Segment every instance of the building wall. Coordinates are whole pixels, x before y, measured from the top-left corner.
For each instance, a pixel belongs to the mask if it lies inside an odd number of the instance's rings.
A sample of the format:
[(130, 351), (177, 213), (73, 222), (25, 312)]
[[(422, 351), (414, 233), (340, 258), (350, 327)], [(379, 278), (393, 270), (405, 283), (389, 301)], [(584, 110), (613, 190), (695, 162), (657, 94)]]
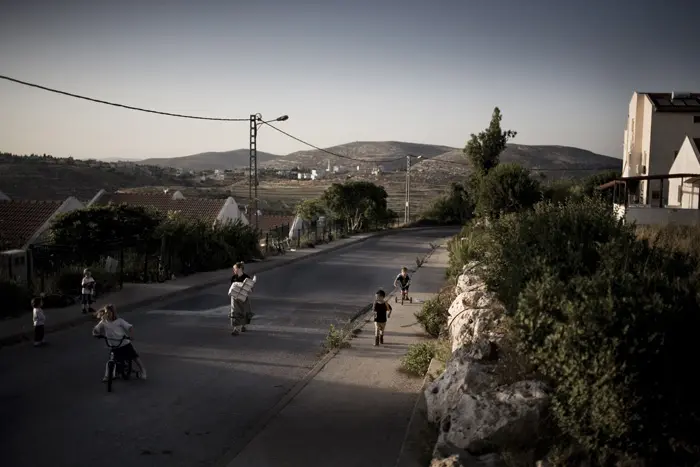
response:
[(249, 223), (246, 217), (241, 213), (237, 203), (231, 196), (225, 202), (222, 209), (217, 217), (217, 221), (224, 223), (228, 221), (233, 222), (240, 220), (243, 224), (248, 225)]
[(669, 224), (686, 225), (700, 225), (700, 210), (696, 209), (685, 209), (642, 207), (630, 206), (626, 209), (625, 216), (625, 222), (629, 223), (634, 222), (638, 225), (665, 225)]
[(74, 211), (75, 210), (82, 209), (86, 206), (75, 197), (69, 197), (59, 208), (54, 215), (45, 222), (42, 226), (28, 242), (23, 248), (28, 248), (32, 244), (37, 242), (47, 240), (50, 232), (50, 227), (52, 222), (58, 215)]
[[(688, 209), (698, 209), (698, 192), (699, 188), (697, 183), (688, 183), (687, 179), (669, 179), (669, 194), (668, 205)], [(700, 162), (697, 155), (697, 150), (690, 139), (686, 138), (681, 147), (669, 172), (671, 174), (700, 174)]]

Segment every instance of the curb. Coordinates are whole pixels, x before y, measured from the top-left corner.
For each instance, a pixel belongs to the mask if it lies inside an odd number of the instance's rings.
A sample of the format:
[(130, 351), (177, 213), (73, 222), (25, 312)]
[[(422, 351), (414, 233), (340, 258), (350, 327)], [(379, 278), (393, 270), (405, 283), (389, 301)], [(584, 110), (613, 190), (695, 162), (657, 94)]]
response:
[(439, 374), (440, 362), (434, 358), (430, 362), (428, 370), (425, 376), (408, 424), (402, 445), (396, 462), (395, 467), (422, 467), (427, 464), (421, 457), (426, 454), (426, 451), (432, 453), (435, 444), (429, 436), (424, 436), (427, 430), (437, 438), (437, 430), (434, 430), (427, 418), (427, 404), (424, 393), (430, 383), (436, 379)]
[[(338, 348), (327, 352), (302, 379), (295, 384), (256, 424), (251, 427), (245, 437), (235, 443), (212, 467), (228, 467), (235, 459), (257, 435), (261, 433), (266, 427), (323, 369), (342, 349)], [(362, 317), (371, 311), (372, 304), (370, 303), (357, 311), (348, 322), (351, 326), (345, 334), (346, 339), (351, 338), (355, 331), (362, 328), (369, 323)], [(438, 249), (436, 248), (430, 250), (424, 258), (424, 262)], [(427, 229), (422, 227), (406, 229), (411, 231)], [(395, 290), (386, 295), (388, 298), (396, 294)]]
[[(345, 244), (337, 245), (306, 255), (280, 261), (276, 264), (269, 264), (261, 267), (255, 274), (268, 271), (310, 258), (319, 256), (362, 243), (372, 238), (382, 237), (401, 232), (411, 232), (434, 229), (436, 227), (414, 227), (406, 228), (388, 229), (367, 235), (367, 236)], [(204, 284), (199, 284), (140, 300), (120, 306), (120, 313), (129, 313), (141, 308), (164, 300), (178, 297), (190, 293), (199, 291), (214, 286), (227, 283), (229, 278), (218, 281), (208, 282)], [(46, 334), (52, 333), (76, 326), (94, 320), (94, 316), (81, 314), (72, 319), (46, 328)], [(7, 337), (0, 337), (0, 348), (9, 346), (33, 339), (33, 328)]]

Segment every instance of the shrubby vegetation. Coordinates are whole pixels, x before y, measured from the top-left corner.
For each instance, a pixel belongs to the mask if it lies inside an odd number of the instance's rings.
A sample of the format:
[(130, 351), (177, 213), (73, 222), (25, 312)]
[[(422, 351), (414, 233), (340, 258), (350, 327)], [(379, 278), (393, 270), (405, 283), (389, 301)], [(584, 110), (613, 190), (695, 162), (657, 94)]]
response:
[[(522, 168), (498, 164), (497, 150), (487, 152), (484, 148), (498, 148), (511, 133), (501, 131), (496, 112), (488, 130), (471, 139), (464, 152), (475, 167), (465, 198), (473, 201), (462, 206), (474, 209), (461, 233), (449, 243), (450, 261), (448, 275), (456, 278), (468, 262), (477, 261), (487, 286), (506, 307), (510, 340), (528, 363), (554, 387), (552, 413), (559, 431), (549, 460), (570, 466), (573, 458), (561, 453), (584, 455), (593, 466), (623, 465), (696, 465), (700, 450), (700, 401), (695, 394), (694, 373), (686, 362), (696, 361), (695, 336), (700, 325), (700, 227), (638, 227), (621, 223), (612, 213), (610, 193), (595, 189), (620, 175), (614, 172), (601, 173), (581, 180), (560, 180), (543, 184)], [(439, 335), (443, 309), (432, 303), (420, 313), (422, 325), (433, 335)], [(444, 209), (446, 220), (458, 208)], [(423, 357), (427, 349), (414, 349)]]

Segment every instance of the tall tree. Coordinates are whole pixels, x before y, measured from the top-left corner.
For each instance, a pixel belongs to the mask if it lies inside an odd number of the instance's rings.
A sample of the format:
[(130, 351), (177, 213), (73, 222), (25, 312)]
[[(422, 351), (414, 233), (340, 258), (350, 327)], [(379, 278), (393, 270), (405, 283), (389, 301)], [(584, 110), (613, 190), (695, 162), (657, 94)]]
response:
[(334, 216), (345, 221), (349, 230), (353, 231), (360, 230), (367, 221), (375, 221), (379, 222), (387, 220), (389, 213), (387, 207), (387, 193), (384, 188), (367, 181), (349, 181), (342, 184), (334, 183), (326, 190), (321, 198), (323, 202)]
[(502, 131), (501, 126), (502, 114), (497, 106), (493, 112), (490, 124), (488, 128), (477, 135), (472, 134), (463, 151), (470, 161), (475, 172), (482, 176), (487, 174), (493, 168), (499, 164), (500, 155), (506, 147), (507, 142), (516, 136), (517, 132), (510, 130)]

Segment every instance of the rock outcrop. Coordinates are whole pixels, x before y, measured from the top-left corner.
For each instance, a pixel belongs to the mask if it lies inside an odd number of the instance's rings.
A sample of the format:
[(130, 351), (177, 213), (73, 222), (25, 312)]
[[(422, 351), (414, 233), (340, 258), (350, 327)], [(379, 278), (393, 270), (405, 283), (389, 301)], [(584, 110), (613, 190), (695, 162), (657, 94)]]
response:
[(498, 365), (505, 336), (505, 309), (486, 288), (478, 276), (478, 264), (466, 265), (464, 272), (459, 278), (455, 291), (458, 295), (449, 309), (449, 325), (453, 354), (441, 376), (427, 386), (425, 393), (429, 420), (440, 428), (432, 466), (480, 465), (499, 466), (502, 460), (497, 453), (526, 450), (534, 445), (544, 435), (550, 400), (549, 388), (542, 382), (530, 378), (504, 385), (503, 365)]

